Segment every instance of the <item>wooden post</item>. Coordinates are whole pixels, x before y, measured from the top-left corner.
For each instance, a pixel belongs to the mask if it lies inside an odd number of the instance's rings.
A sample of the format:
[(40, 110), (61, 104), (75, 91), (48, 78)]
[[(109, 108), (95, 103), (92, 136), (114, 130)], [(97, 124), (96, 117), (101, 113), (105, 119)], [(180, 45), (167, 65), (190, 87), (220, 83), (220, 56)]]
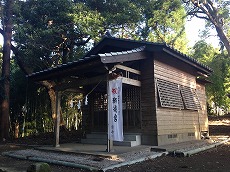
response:
[(56, 112), (55, 127), (55, 145), (53, 146), (57, 147), (60, 147), (59, 141), (60, 129), (60, 104), (61, 96), (59, 92), (57, 91), (55, 92), (56, 96)]
[(107, 122), (108, 120), (107, 125), (108, 125), (108, 129), (107, 138), (108, 136), (107, 143), (107, 152), (112, 152), (113, 150), (113, 139), (112, 141), (109, 137), (110, 128), (109, 126), (110, 120), (110, 112), (109, 107), (110, 109), (109, 103), (109, 99), (111, 95), (110, 96), (109, 85), (109, 74), (108, 72), (107, 81)]

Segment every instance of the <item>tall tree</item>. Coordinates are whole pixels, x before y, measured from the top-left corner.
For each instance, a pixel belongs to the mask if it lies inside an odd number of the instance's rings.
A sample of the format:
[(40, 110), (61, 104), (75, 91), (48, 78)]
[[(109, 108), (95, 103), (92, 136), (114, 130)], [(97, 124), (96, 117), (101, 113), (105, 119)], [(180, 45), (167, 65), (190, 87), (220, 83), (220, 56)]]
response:
[(211, 67), (214, 71), (212, 75), (209, 78), (212, 83), (212, 84), (207, 85), (207, 90), (208, 102), (210, 103), (214, 102), (216, 106), (227, 108), (229, 108), (229, 99), (227, 95), (229, 94), (230, 87), (229, 83), (230, 67), (230, 59), (226, 57), (228, 56), (227, 55), (220, 53), (218, 49), (213, 47), (209, 44), (202, 40), (203, 41), (199, 41), (194, 45), (193, 50), (193, 54), (192, 52), (191, 56), (204, 64), (205, 64)]
[(220, 0), (216, 1), (210, 0), (183, 0), (184, 3), (187, 10), (188, 15), (193, 16), (195, 16), (199, 18), (204, 19), (207, 21), (207, 26), (210, 26), (216, 29), (217, 34), (221, 41), (220, 44), (224, 46), (225, 47), (227, 51), (229, 56), (230, 56), (230, 19), (229, 14), (230, 6), (230, 2), (226, 0)]
[(14, 1), (12, 0), (7, 0), (3, 3), (5, 3), (4, 14), (5, 12), (5, 18), (3, 18), (3, 26), (4, 32), (3, 39), (4, 37), (3, 54), (2, 74), (3, 87), (2, 85), (3, 91), (3, 96), (1, 102), (1, 111), (2, 109), (1, 116), (1, 133), (0, 138), (4, 140), (9, 138), (9, 112), (10, 105), (9, 101), (10, 93), (10, 60), (11, 48), (12, 28), (13, 27), (12, 22), (12, 18)]
[[(14, 25), (14, 31), (13, 40), (17, 45), (11, 47), (15, 55), (15, 58), (21, 69), (27, 74), (44, 69), (52, 67), (74, 60), (80, 52), (81, 55), (85, 51), (84, 46), (91, 39), (97, 39), (98, 33), (101, 29), (101, 23), (103, 20), (97, 12), (91, 10), (84, 5), (84, 3), (73, 3), (72, 1), (60, 0), (53, 1), (45, 0), (38, 1), (36, 0), (30, 0), (26, 1), (18, 1), (17, 11), (15, 12)], [(56, 82), (47, 80), (39, 83), (46, 88), (50, 97), (52, 110), (52, 117), (56, 118), (55, 109), (55, 103), (56, 97), (53, 88), (56, 84)]]
[(171, 46), (180, 50), (181, 51), (186, 52), (186, 42), (184, 26), (185, 24), (185, 18), (186, 14), (180, 0), (173, 0), (175, 1), (166, 0), (163, 1), (159, 0), (117, 0), (118, 1), (110, 0), (103, 1), (99, 0), (83, 0), (91, 9), (99, 11), (104, 18), (105, 18), (104, 23), (105, 30), (107, 29), (111, 30), (112, 35), (123, 38), (128, 38), (132, 39), (149, 41), (158, 42), (165, 42)]
[(138, 8), (137, 4), (134, 1), (130, 0), (108, 0), (104, 1), (100, 0), (93, 0), (95, 1), (89, 0), (83, 0), (90, 9), (99, 11), (102, 16), (103, 16), (104, 20), (103, 25), (104, 23), (104, 31), (108, 30), (112, 31), (110, 32), (117, 37), (124, 38), (131, 38), (129, 39), (137, 38), (136, 31), (139, 21), (140, 23), (142, 13), (141, 12), (141, 8)]
[(147, 37), (147, 41), (148, 40), (156, 42), (165, 42), (169, 45), (183, 52), (186, 52), (186, 43), (187, 45), (185, 34), (185, 17), (186, 13), (180, 1), (181, 0), (175, 0), (173, 1), (167, 0), (163, 1), (150, 1), (148, 4), (146, 1), (145, 13), (144, 11), (145, 17), (145, 33)]

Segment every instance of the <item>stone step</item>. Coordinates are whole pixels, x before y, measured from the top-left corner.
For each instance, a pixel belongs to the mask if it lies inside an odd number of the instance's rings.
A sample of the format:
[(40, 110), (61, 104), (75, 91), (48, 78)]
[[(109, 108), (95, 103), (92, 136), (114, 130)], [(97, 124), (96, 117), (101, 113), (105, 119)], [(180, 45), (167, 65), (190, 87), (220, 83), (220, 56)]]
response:
[[(107, 144), (107, 133), (98, 133), (94, 132), (86, 135), (86, 139), (81, 139), (81, 143), (86, 144), (96, 144), (103, 145)], [(134, 146), (141, 145), (141, 136), (139, 134), (133, 133), (125, 133), (124, 136), (124, 141), (120, 142), (118, 141), (114, 141), (114, 145), (119, 146), (127, 146), (132, 147)]]
[(106, 139), (94, 138), (88, 138), (84, 139), (81, 139), (81, 143), (85, 144), (89, 144), (102, 145), (107, 144), (107, 140)]
[[(127, 141), (135, 141), (141, 138), (142, 137), (138, 134), (124, 134), (124, 140)], [(87, 133), (86, 138), (97, 138), (100, 139), (98, 138), (103, 139), (107, 139), (107, 134), (105, 133), (91, 133), (89, 134), (88, 135)]]
[(113, 141), (113, 144), (116, 146), (125, 146), (132, 147), (140, 145), (140, 143), (139, 145), (137, 141), (123, 141), (121, 142), (117, 141)]
[[(81, 139), (81, 143), (86, 144), (94, 144), (101, 145), (105, 145), (107, 144), (107, 140), (101, 139), (97, 139), (93, 138), (95, 139)], [(126, 146), (131, 147), (141, 145), (136, 141), (123, 141), (121, 142), (117, 141), (113, 141), (113, 145), (116, 146)]]
[(91, 134), (87, 134), (86, 137), (88, 139), (107, 139), (107, 134), (102, 133), (104, 134), (100, 133), (89, 133)]

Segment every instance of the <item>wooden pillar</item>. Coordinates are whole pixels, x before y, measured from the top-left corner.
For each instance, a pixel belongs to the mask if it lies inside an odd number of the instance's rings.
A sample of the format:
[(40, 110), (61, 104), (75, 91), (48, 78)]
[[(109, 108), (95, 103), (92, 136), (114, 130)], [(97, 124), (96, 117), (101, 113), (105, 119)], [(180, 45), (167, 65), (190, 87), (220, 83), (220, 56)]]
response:
[(61, 93), (57, 91), (55, 92), (56, 96), (56, 112), (55, 127), (55, 145), (53, 146), (57, 147), (60, 147), (59, 141), (60, 129), (60, 107)]
[(109, 138), (110, 127), (109, 126), (111, 116), (110, 112), (109, 99), (111, 95), (110, 96), (109, 85), (109, 74), (108, 72), (107, 81), (107, 122), (108, 120), (107, 125), (108, 126), (107, 133), (108, 131), (107, 135), (108, 139), (107, 140), (107, 152), (111, 152), (115, 151), (113, 149), (113, 140)]

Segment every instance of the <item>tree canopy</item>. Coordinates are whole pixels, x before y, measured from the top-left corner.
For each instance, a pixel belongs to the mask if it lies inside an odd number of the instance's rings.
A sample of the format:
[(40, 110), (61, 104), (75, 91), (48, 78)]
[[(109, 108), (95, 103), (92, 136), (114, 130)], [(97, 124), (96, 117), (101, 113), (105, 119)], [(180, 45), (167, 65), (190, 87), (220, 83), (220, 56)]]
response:
[[(91, 39), (97, 40), (100, 32), (102, 32), (102, 22), (103, 20), (99, 13), (92, 11), (82, 3), (72, 3), (71, 1), (61, 0), (52, 1), (46, 0), (38, 1), (34, 0), (18, 3), (18, 10), (16, 14), (14, 29), (15, 31), (13, 37), (17, 47), (23, 55), (23, 62), (25, 67), (33, 68), (28, 71), (40, 70), (46, 68), (54, 66), (74, 60), (79, 52), (81, 54), (83, 53), (75, 50), (83, 45)], [(30, 65), (32, 62), (33, 66)]]
[(229, 97), (230, 85), (229, 77), (230, 73), (230, 60), (227, 55), (220, 52), (218, 48), (214, 48), (212, 45), (208, 44), (203, 40), (201, 40), (194, 45), (193, 50), (192, 57), (193, 57), (204, 64), (205, 64), (212, 68), (214, 72), (213, 73), (209, 78), (211, 82), (211, 84), (207, 85), (207, 94), (209, 106), (210, 105), (214, 103), (216, 107), (220, 107), (226, 110), (230, 107), (230, 101)]
[(208, 0), (182, 0), (185, 4), (185, 8), (187, 9), (187, 13), (188, 15), (197, 17), (205, 20), (207, 29), (209, 28), (213, 28), (215, 29), (220, 40), (221, 47), (222, 49), (225, 47), (228, 53), (228, 56), (230, 56), (230, 19), (229, 15), (230, 9), (230, 2), (227, 0), (220, 0), (216, 1)]

